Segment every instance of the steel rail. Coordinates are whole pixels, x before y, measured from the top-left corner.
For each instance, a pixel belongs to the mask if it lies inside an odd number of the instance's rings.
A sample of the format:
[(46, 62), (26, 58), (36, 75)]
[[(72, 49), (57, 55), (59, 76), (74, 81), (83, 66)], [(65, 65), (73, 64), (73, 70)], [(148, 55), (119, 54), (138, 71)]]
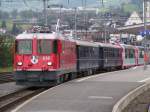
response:
[(13, 82), (14, 81), (13, 74), (9, 72), (5, 72), (7, 73), (0, 73), (0, 84), (8, 82)]
[(11, 111), (11, 109), (15, 108), (15, 107), (21, 103), (22, 103), (32, 97), (44, 91), (45, 90), (47, 89), (43, 88), (37, 89), (37, 88), (33, 90), (29, 89), (25, 89), (17, 91), (13, 93), (11, 93), (7, 95), (0, 97), (0, 111), (3, 112), (7, 111)]

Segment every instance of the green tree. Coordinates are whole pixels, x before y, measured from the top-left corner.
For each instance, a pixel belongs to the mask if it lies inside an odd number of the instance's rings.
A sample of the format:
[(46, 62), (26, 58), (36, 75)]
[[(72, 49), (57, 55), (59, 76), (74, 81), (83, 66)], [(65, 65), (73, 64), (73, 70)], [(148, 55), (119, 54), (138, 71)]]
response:
[(9, 13), (7, 12), (0, 11), (0, 19), (4, 20), (8, 20), (9, 18)]
[(14, 23), (13, 22), (12, 33), (14, 35), (15, 35), (19, 33), (19, 29), (18, 29), (16, 24)]
[(2, 23), (1, 27), (5, 29), (6, 29), (7, 25), (6, 27), (6, 21), (2, 21)]
[(13, 60), (13, 56), (14, 42), (14, 38), (12, 36), (6, 35), (0, 35), (0, 66), (1, 68), (5, 67), (3, 68), (7, 67), (11, 67), (13, 63), (12, 64)]
[(18, 11), (16, 9), (11, 12), (11, 17), (14, 19), (16, 19), (18, 15)]
[(127, 13), (133, 13), (131, 12), (135, 11), (139, 12), (140, 10), (138, 6), (139, 5), (133, 4), (123, 4), (122, 7), (124, 12)]
[(34, 17), (34, 12), (31, 10), (25, 10), (27, 11), (22, 11), (21, 10), (20, 15), (22, 19), (32, 19), (30, 18)]

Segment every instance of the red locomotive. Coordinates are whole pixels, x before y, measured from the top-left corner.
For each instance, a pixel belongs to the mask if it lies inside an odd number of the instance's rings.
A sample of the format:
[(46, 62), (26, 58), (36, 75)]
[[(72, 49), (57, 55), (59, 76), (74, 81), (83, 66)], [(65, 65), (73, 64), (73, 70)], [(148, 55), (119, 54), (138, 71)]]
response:
[[(38, 83), (42, 82), (40, 86), (49, 85), (50, 82), (54, 82), (59, 83), (61, 79), (61, 74), (66, 74), (66, 79), (68, 78), (67, 73), (74, 72), (75, 72), (76, 66), (76, 45), (74, 41), (70, 40), (69, 40), (60, 34), (52, 33), (32, 33), (28, 34), (21, 34), (16, 37), (16, 51), (14, 64), (15, 72), (16, 70), (15, 76), (17, 83), (26, 85), (26, 82), (34, 81), (34, 84)], [(33, 84), (28, 83), (27, 85), (31, 85)]]

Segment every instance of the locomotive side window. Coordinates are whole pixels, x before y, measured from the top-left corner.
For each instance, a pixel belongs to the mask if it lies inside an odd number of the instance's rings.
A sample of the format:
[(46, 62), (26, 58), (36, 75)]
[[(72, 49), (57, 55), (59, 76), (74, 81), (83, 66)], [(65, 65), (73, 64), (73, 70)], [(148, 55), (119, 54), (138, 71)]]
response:
[(57, 40), (54, 40), (53, 45), (53, 52), (56, 53), (57, 53), (57, 51), (58, 47), (57, 49), (58, 45)]
[(38, 49), (38, 53), (41, 54), (50, 54), (52, 50), (51, 49), (51, 41), (49, 40), (38, 40), (38, 45), (37, 43)]
[(32, 40), (20, 40), (16, 41), (16, 52), (19, 54), (32, 54)]

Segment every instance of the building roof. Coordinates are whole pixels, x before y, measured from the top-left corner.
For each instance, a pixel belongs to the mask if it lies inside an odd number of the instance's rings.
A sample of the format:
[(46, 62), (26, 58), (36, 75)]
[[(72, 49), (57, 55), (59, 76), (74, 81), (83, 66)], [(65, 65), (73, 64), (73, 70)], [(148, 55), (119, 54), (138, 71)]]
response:
[[(137, 34), (136, 35), (141, 33), (139, 32), (144, 30), (144, 24), (142, 23), (140, 24), (130, 25), (116, 28), (121, 32), (133, 34)], [(148, 29), (150, 29), (150, 22), (148, 22), (147, 24), (146, 22), (147, 28)]]
[(137, 24), (141, 24), (142, 22), (142, 20), (139, 15), (136, 11), (134, 11), (125, 23), (125, 26)]

